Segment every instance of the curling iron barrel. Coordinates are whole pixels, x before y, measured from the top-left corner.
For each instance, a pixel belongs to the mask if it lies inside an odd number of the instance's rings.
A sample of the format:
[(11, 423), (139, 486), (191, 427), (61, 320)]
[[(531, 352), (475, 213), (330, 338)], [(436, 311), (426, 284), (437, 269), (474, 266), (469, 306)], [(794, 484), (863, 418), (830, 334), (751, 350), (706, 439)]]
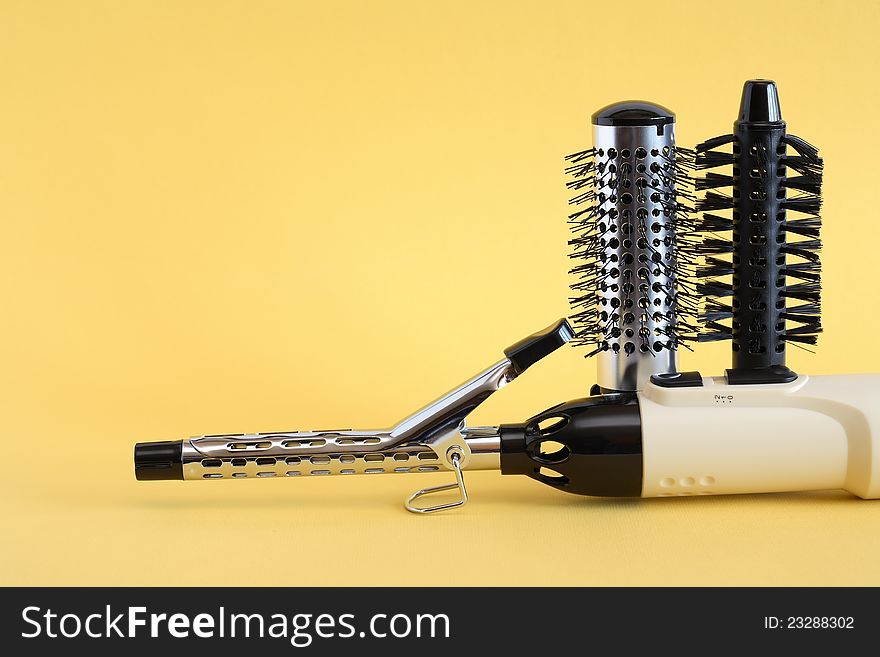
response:
[[(387, 446), (381, 445), (390, 433), (386, 431), (341, 431), (331, 431), (203, 436), (180, 441), (139, 443), (135, 449), (135, 473), (139, 480), (184, 480), (257, 478), (332, 475), (434, 472), (449, 469), (432, 449), (425, 444), (409, 443)], [(467, 466), (469, 470), (499, 470), (500, 440), (497, 427), (477, 427), (462, 430), (470, 455)]]

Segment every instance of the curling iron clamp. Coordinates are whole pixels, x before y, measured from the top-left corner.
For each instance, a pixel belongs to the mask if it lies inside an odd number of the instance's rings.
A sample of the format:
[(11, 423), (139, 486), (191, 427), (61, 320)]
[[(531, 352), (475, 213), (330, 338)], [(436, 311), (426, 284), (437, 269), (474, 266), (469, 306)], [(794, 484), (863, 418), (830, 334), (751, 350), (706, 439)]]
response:
[[(653, 497), (843, 489), (864, 498), (880, 498), (880, 407), (876, 402), (880, 375), (800, 376), (788, 383), (730, 385), (724, 377), (702, 377), (694, 371), (654, 376), (641, 391), (599, 394), (555, 406), (521, 424), (468, 428), (466, 417), (495, 392), (522, 374), (526, 369), (572, 339), (572, 329), (564, 319), (504, 350), (505, 358), (389, 429), (378, 431), (349, 430), (213, 435), (172, 442), (138, 443), (135, 448), (135, 470), (138, 480), (201, 480), (452, 471), (456, 482), (419, 490), (405, 501), (406, 510), (416, 513), (431, 513), (463, 506), (468, 499), (463, 470), (501, 470), (502, 474), (521, 474), (563, 491), (584, 495)], [(458, 489), (457, 501), (429, 506), (416, 505), (417, 500), (429, 494)]]

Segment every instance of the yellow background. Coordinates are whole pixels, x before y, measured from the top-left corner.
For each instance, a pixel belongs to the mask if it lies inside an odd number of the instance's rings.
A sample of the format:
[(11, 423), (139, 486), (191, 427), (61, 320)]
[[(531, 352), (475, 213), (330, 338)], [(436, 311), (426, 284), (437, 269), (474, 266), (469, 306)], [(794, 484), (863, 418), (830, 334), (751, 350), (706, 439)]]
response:
[[(589, 114), (608, 102), (640, 96), (675, 109), (682, 145), (730, 130), (745, 78), (775, 78), (790, 130), (820, 145), (826, 161), (824, 335), (816, 356), (792, 350), (789, 365), (812, 374), (878, 371), (878, 219), (875, 207), (880, 6), (875, 2), (754, 2), (442, 2), (38, 2), (1, 0), (0, 5), (0, 280), (2, 291), (0, 406), (3, 434), (0, 480), (0, 583), (23, 585), (287, 585), (880, 584), (880, 506), (839, 493), (622, 501), (570, 497), (525, 479), (484, 472), (468, 476), (473, 501), (461, 511), (431, 518), (406, 514), (401, 500), (416, 488), (446, 480), (434, 475), (201, 483), (134, 481), (132, 443), (223, 432), (387, 425), (494, 361), (505, 346), (567, 313), (567, 230), (562, 155), (590, 145)], [(596, 366), (564, 348), (485, 404), (474, 423), (517, 422), (557, 402), (587, 394)], [(729, 346), (719, 343), (682, 356), (684, 367), (718, 374), (729, 362)]]

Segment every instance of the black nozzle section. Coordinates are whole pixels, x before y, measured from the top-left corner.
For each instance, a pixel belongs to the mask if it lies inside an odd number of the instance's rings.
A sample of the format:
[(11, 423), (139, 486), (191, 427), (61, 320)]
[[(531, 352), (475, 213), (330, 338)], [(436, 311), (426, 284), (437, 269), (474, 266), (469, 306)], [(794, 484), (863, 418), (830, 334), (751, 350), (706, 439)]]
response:
[(745, 82), (742, 94), (738, 120), (740, 122), (764, 124), (783, 123), (777, 88), (775, 82), (770, 80), (750, 80)]
[(622, 101), (602, 108), (592, 115), (592, 121), (593, 125), (612, 126), (663, 126), (675, 122), (675, 116), (673, 112), (662, 106), (643, 101)]
[(520, 474), (569, 493), (594, 496), (641, 496), (643, 471), (641, 419), (637, 395), (628, 393), (604, 395), (571, 401), (551, 408), (521, 424), (500, 426), (501, 450), (500, 462), (502, 474)]
[(137, 480), (183, 480), (182, 457), (182, 441), (163, 441), (160, 442), (136, 443), (134, 451), (135, 474)]

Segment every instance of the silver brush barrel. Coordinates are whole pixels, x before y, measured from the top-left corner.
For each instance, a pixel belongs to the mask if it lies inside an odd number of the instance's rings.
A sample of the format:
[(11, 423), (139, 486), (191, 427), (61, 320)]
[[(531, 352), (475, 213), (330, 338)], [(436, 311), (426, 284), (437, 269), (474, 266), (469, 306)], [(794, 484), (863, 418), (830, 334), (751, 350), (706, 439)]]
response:
[(598, 361), (598, 386), (607, 391), (637, 391), (654, 375), (667, 375), (677, 371), (677, 353), (680, 337), (677, 314), (678, 248), (676, 225), (682, 212), (680, 183), (683, 164), (676, 159), (674, 114), (658, 105), (630, 102), (607, 106), (593, 115), (594, 148), (589, 151), (592, 161), (568, 168), (576, 180), (569, 187), (586, 190), (572, 203), (590, 203), (588, 208), (572, 216), (580, 236), (571, 242), (577, 247), (572, 257), (585, 259), (585, 264), (573, 270), (580, 278), (573, 288), (585, 294), (572, 302), (577, 310), (580, 340), (591, 344)]

